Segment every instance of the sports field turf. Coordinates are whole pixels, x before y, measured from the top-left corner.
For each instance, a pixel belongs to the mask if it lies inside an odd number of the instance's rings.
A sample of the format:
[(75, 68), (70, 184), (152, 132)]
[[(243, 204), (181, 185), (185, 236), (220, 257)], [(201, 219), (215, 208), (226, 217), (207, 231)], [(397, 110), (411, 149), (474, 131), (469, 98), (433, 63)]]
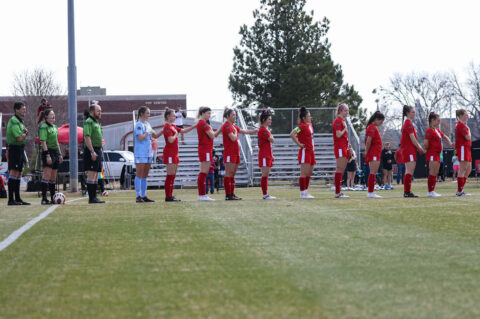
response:
[[(365, 199), (366, 192), (347, 192), (351, 199), (335, 200), (332, 192), (324, 188), (311, 188), (315, 200), (300, 200), (297, 188), (271, 188), (270, 193), (280, 199), (273, 201), (261, 201), (259, 188), (237, 189), (236, 193), (245, 200), (237, 202), (225, 202), (222, 194), (212, 196), (218, 200), (214, 203), (196, 202), (196, 190), (175, 190), (174, 194), (185, 201), (178, 203), (162, 203), (163, 191), (149, 189), (149, 195), (158, 201), (152, 204), (135, 204), (133, 192), (111, 192), (106, 205), (87, 205), (84, 199), (60, 207), (0, 253), (0, 318), (241, 318), (480, 318), (480, 186), (473, 180), (465, 187), (473, 196), (469, 198), (455, 198), (455, 185), (450, 182), (439, 184), (436, 190), (446, 196), (439, 198), (403, 199), (401, 189), (378, 192), (384, 199)], [(0, 202), (0, 240), (45, 209), (35, 197), (35, 203), (26, 214), (23, 207), (7, 207), (5, 201)], [(421, 181), (412, 188), (418, 195), (426, 196), (426, 182)]]

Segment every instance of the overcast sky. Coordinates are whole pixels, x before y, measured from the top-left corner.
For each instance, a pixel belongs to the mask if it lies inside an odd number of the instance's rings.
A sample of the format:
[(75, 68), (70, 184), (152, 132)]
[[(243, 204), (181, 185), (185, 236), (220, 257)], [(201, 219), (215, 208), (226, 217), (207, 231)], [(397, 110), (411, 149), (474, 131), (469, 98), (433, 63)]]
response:
[[(232, 104), (233, 100), (228, 89), (228, 77), (232, 67), (233, 47), (239, 43), (238, 31), (242, 24), (251, 25), (252, 11), (259, 6), (259, 0), (135, 0), (76, 0), (76, 49), (78, 86), (99, 86), (107, 88), (107, 94), (187, 94), (187, 103), (189, 110), (205, 104), (217, 109)], [(461, 74), (470, 62), (479, 63), (480, 43), (478, 36), (480, 25), (478, 1), (410, 0), (399, 1), (379, 0), (307, 0), (307, 9), (315, 11), (315, 19), (320, 20), (325, 16), (331, 21), (331, 27), (328, 36), (334, 61), (342, 66), (346, 82), (354, 85), (364, 99), (363, 107), (374, 108), (373, 89), (388, 82), (389, 77), (396, 72), (426, 71), (430, 72), (455, 70)], [(67, 0), (0, 0), (0, 95), (11, 95), (13, 73), (39, 66), (54, 71), (59, 82), (67, 89)]]

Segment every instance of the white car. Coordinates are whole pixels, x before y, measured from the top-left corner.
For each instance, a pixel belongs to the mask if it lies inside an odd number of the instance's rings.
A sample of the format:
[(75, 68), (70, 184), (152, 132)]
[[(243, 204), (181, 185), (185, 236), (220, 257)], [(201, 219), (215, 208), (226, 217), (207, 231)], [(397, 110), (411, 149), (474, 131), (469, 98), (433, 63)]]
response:
[(107, 179), (112, 179), (119, 180), (121, 175), (122, 169), (124, 165), (130, 165), (134, 166), (134, 154), (129, 151), (124, 151), (105, 150), (103, 153), (103, 165), (105, 177)]

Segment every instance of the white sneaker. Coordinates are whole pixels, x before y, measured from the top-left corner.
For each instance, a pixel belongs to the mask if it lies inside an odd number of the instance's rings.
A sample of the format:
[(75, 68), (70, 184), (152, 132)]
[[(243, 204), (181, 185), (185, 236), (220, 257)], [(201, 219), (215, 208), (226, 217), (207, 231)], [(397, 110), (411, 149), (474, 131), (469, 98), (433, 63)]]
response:
[(437, 193), (434, 191), (430, 192), (428, 192), (427, 197), (441, 197), (442, 195)]
[(210, 196), (205, 195), (202, 195), (198, 196), (198, 201), (215, 201), (215, 199), (208, 197)]
[(458, 192), (457, 190), (456, 195), (457, 196), (462, 197), (467, 196), (471, 196), (471, 194), (467, 193), (463, 192), (465, 191)]
[(335, 198), (348, 198), (350, 197), (346, 195), (340, 192), (341, 193), (335, 194)]
[(300, 197), (302, 199), (311, 199), (315, 198), (315, 197), (311, 195), (306, 191), (302, 191)]
[(377, 193), (371, 192), (373, 193), (368, 193), (367, 196), (367, 198), (381, 198), (383, 197), (376, 194)]
[(277, 198), (270, 195), (266, 194), (268, 195), (264, 195), (262, 198), (262, 199), (267, 200), (274, 200)]

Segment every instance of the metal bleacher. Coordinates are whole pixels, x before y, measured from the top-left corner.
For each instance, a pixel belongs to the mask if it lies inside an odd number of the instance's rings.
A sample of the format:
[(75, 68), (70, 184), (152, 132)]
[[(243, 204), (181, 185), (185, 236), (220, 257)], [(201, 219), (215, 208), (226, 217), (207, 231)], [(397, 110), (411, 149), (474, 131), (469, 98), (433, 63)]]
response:
[[(275, 160), (269, 176), (269, 181), (278, 182), (289, 182), (296, 183), (300, 172), (300, 166), (298, 163), (298, 154), (299, 148), (293, 142), (288, 135), (274, 135), (275, 141), (273, 148), (273, 153)], [(328, 180), (333, 178), (335, 170), (335, 159), (333, 151), (333, 140), (330, 134), (315, 134), (316, 136), (314, 140), (315, 144), (316, 163), (312, 177), (312, 181)], [(261, 179), (261, 170), (258, 166), (258, 141), (255, 137), (252, 141), (254, 145), (253, 168), (254, 175), (253, 178), (255, 185), (259, 184)]]

